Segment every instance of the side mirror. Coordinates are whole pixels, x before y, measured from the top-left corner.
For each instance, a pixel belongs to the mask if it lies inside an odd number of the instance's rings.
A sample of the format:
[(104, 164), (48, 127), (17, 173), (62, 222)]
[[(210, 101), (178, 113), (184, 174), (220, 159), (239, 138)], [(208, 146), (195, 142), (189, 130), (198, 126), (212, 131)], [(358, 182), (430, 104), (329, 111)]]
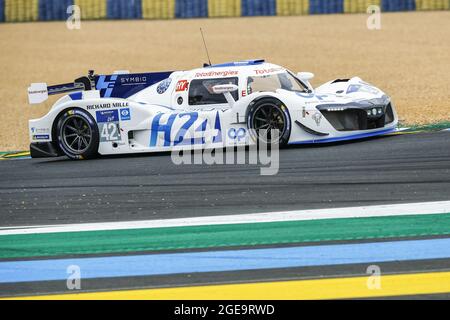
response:
[(238, 90), (238, 86), (233, 84), (224, 84), (220, 85), (216, 85), (212, 87), (212, 90), (214, 94), (223, 94), (233, 92)]
[(306, 82), (310, 82), (308, 81), (314, 78), (314, 74), (310, 72), (299, 72), (298, 74), (297, 72), (297, 77), (301, 80)]
[(216, 85), (212, 87), (212, 92), (215, 94), (224, 94), (225, 98), (227, 102), (231, 108), (234, 106), (235, 102), (234, 98), (231, 94), (231, 92), (238, 90), (239, 86), (232, 84), (223, 84), (221, 85)]

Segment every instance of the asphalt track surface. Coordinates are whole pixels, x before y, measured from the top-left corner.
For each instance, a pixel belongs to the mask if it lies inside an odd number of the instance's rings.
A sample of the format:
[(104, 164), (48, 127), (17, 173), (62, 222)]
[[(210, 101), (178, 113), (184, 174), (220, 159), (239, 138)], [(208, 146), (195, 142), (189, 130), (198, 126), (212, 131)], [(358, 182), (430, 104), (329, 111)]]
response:
[[(71, 161), (64, 158), (12, 160), (0, 161), (0, 227), (73, 223), (163, 219), (288, 210), (450, 200), (450, 132), (434, 132), (432, 133), (406, 134), (331, 145), (292, 147), (280, 150), (280, 169), (276, 176), (260, 176), (260, 167), (253, 165), (174, 165), (168, 153), (120, 157), (109, 157), (88, 161)], [(349, 277), (366, 275), (367, 263), (354, 265), (310, 267), (189, 274), (93, 279), (83, 280), (83, 291), (170, 287), (212, 284), (289, 280), (328, 277)], [(0, 296), (8, 296), (65, 292), (65, 281), (40, 281), (0, 285)], [(424, 261), (392, 262), (380, 264), (386, 274), (444, 271), (450, 270), (450, 259), (434, 259)], [(448, 294), (400, 297), (405, 298), (450, 299)]]
[(0, 161), (0, 227), (13, 226), (176, 218), (305, 209), (448, 200), (450, 199), (450, 132), (434, 132), (432, 133), (406, 134), (332, 145), (291, 147), (280, 150), (280, 166), (278, 174), (271, 176), (260, 176), (260, 167), (255, 165), (174, 165), (168, 153), (120, 157), (109, 157), (87, 161), (72, 161), (65, 158), (10, 160)]

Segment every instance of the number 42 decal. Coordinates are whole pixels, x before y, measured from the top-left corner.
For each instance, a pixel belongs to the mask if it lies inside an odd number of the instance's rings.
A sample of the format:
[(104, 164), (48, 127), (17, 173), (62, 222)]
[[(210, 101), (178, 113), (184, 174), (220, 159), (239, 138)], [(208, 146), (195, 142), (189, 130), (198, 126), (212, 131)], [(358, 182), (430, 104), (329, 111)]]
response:
[(107, 123), (103, 123), (100, 129), (100, 140), (101, 142), (114, 141), (120, 140), (120, 136), (119, 125), (117, 122), (105, 122)]

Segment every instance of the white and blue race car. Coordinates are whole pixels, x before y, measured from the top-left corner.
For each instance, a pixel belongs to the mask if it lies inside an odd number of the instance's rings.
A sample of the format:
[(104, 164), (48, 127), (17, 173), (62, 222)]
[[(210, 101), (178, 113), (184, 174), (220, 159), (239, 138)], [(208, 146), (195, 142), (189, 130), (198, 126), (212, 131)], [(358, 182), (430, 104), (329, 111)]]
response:
[(125, 71), (119, 71), (109, 75), (94, 75), (93, 71), (71, 83), (49, 86), (44, 83), (33, 83), (28, 89), (30, 103), (40, 103), (48, 99), (48, 95), (68, 93), (55, 103), (49, 112), (42, 118), (29, 121), (31, 157), (48, 157), (65, 155), (72, 159), (86, 159), (102, 155), (158, 152), (179, 149), (214, 148), (255, 144), (261, 131), (277, 129), (279, 133), (272, 142), (282, 145), (324, 143), (363, 138), (385, 134), (396, 130), (398, 117), (389, 97), (382, 91), (356, 77), (349, 79), (336, 79), (314, 89), (309, 82), (313, 77), (313, 73), (303, 72), (295, 74), (280, 66), (268, 63), (263, 60), (250, 60), (238, 62), (210, 65), (188, 71), (160, 72), (131, 74)]

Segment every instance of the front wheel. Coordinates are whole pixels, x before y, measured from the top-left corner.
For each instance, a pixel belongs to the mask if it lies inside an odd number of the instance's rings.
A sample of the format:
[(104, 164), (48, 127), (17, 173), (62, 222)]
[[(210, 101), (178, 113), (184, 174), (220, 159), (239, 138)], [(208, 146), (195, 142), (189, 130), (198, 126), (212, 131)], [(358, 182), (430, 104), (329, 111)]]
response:
[[(266, 98), (256, 102), (250, 107), (247, 119), (247, 125), (254, 139), (258, 141), (262, 141), (266, 143), (275, 143), (282, 146), (287, 144), (289, 140), (291, 128), (289, 112), (286, 107), (278, 100), (270, 98)], [(278, 139), (276, 140), (272, 138), (273, 130), (278, 130)]]
[(57, 124), (57, 131), (58, 144), (63, 153), (72, 159), (89, 159), (94, 158), (98, 155), (99, 137), (98, 127), (89, 113), (81, 109), (70, 109), (63, 113), (60, 117)]

